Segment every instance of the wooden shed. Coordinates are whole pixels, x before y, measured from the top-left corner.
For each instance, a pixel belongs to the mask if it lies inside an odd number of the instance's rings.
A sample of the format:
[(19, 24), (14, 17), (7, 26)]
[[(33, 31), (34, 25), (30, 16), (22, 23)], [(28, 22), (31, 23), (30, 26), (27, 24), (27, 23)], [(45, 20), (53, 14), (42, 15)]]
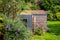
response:
[(45, 32), (47, 29), (47, 12), (43, 10), (25, 10), (20, 13), (22, 19), (22, 16), (25, 21), (27, 26), (30, 30), (34, 29), (34, 30), (38, 28), (41, 28), (42, 27)]

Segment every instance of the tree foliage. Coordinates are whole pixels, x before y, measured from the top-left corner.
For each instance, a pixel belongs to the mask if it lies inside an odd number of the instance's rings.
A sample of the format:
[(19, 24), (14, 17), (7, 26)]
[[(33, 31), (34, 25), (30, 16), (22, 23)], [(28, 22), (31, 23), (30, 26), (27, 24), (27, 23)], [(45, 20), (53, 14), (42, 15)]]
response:
[(17, 16), (18, 11), (19, 13), (19, 9), (18, 5), (19, 7), (19, 2), (17, 2), (14, 0), (2, 0), (2, 4), (1, 2), (0, 6), (1, 7), (0, 10), (1, 8), (0, 12), (4, 14), (8, 17), (15, 18), (13, 17)]
[(56, 13), (59, 12), (60, 12), (60, 0), (0, 0), (0, 13), (4, 13), (7, 17), (11, 16), (9, 17), (14, 18), (23, 10), (37, 10), (41, 9), (47, 11), (51, 11), (54, 19), (56, 17)]
[[(55, 13), (60, 11), (60, 2), (59, 4), (60, 0), (43, 0), (41, 6), (40, 7), (43, 9), (49, 11), (47, 10), (51, 10), (54, 14)], [(42, 7), (43, 7), (44, 8), (42, 8)]]
[[(2, 0), (0, 1), (0, 5), (1, 9), (0, 7), (0, 12), (4, 13), (5, 15), (9, 16), (13, 15), (14, 17), (13, 18), (18, 14), (16, 13), (20, 13), (21, 10), (29, 10), (33, 9), (31, 10), (39, 9), (39, 7), (36, 1), (37, 0)], [(14, 16), (14, 14), (15, 14), (15, 15)]]

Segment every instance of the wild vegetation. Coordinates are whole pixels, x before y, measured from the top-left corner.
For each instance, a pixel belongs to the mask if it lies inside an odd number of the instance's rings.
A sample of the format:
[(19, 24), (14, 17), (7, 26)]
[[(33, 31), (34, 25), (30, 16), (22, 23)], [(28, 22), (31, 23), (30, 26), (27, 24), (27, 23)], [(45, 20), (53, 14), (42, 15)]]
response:
[[(48, 11), (48, 20), (60, 20), (60, 0), (0, 0), (0, 13), (4, 13), (7, 17), (8, 15), (11, 16), (13, 19), (16, 15), (20, 14), (21, 11), (23, 10), (39, 10), (40, 8), (42, 10)], [(59, 15), (56, 15), (57, 13), (59, 13)], [(12, 15), (14, 15), (12, 16)], [(13, 17), (13, 16), (15, 16)]]
[[(60, 40), (60, 31), (59, 33), (60, 29), (60, 0), (0, 0), (0, 18), (4, 18), (1, 20), (5, 20), (4, 21), (3, 25), (4, 23), (4, 29), (3, 30), (6, 36), (6, 40), (29, 40), (29, 36), (30, 38), (30, 40)], [(29, 33), (28, 29), (26, 29), (25, 25), (23, 23), (19, 18), (19, 15), (21, 11), (23, 11), (24, 10), (44, 10), (48, 12), (47, 15), (48, 13), (47, 19), (51, 21), (48, 21), (47, 25), (48, 23), (49, 32), (45, 33), (45, 35), (43, 36), (38, 35), (34, 35), (34, 37), (30, 37), (30, 33)], [(39, 32), (37, 29), (36, 34), (39, 34), (43, 31), (40, 30)], [(1, 27), (1, 23), (0, 25)], [(17, 19), (16, 20), (16, 18), (17, 18)], [(54, 21), (53, 22), (53, 20), (54, 20)], [(0, 38), (0, 40), (1, 40), (1, 39)]]

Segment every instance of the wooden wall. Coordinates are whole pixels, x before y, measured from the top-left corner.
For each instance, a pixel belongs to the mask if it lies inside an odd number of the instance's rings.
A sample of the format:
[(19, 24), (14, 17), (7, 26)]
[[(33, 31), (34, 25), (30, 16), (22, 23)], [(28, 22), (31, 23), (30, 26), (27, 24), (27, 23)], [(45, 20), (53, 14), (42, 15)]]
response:
[(33, 15), (32, 18), (32, 27), (34, 30), (38, 28), (42, 28), (45, 32), (47, 29), (47, 15), (46, 14), (38, 15), (40, 14), (36, 15)]

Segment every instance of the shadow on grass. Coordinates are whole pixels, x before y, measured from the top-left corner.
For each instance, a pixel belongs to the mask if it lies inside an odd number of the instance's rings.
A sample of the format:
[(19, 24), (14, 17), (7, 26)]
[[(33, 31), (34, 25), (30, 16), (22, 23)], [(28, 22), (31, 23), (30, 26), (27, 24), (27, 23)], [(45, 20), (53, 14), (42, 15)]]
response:
[(56, 23), (58, 24), (48, 24), (49, 32), (55, 34), (56, 35), (60, 35), (60, 24)]

